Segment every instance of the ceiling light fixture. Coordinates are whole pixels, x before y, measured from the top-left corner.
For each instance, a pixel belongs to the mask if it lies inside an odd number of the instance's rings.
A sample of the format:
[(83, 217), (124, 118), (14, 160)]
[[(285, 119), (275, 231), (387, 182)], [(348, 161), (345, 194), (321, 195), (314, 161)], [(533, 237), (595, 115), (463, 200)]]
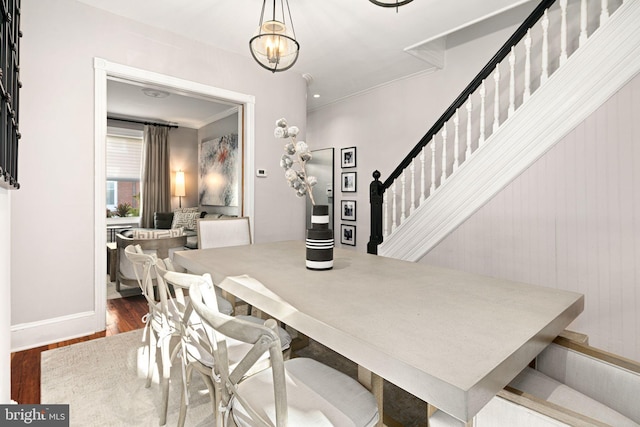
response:
[(144, 88), (143, 87), (142, 92), (146, 95), (153, 98), (165, 98), (169, 96), (170, 94), (169, 92), (157, 89), (149, 88)]
[(399, 6), (403, 6), (409, 3), (414, 0), (368, 0), (372, 3), (378, 6), (384, 7), (388, 8), (395, 7), (397, 12)]
[[(263, 3), (259, 26), (256, 32), (249, 42), (250, 50), (253, 57), (261, 66), (273, 72), (285, 71), (293, 66), (297, 60), (299, 52), (300, 46), (295, 37), (295, 32), (291, 16), (288, 0), (279, 0), (280, 4), (279, 12), (276, 8), (276, 0), (272, 1), (271, 20), (264, 21), (267, 0), (263, 0)], [(285, 15), (285, 2), (287, 12)], [(288, 25), (286, 20), (288, 14)]]

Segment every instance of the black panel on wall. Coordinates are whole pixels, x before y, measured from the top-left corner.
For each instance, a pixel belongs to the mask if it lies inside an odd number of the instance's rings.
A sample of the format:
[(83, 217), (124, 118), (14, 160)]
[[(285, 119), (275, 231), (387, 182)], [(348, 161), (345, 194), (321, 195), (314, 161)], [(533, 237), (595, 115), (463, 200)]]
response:
[(22, 85), (19, 79), (19, 47), (22, 34), (20, 30), (20, 0), (0, 0), (0, 98), (0, 183), (11, 188), (19, 189), (20, 185), (18, 181), (18, 143), (21, 136), (19, 130), (19, 90)]

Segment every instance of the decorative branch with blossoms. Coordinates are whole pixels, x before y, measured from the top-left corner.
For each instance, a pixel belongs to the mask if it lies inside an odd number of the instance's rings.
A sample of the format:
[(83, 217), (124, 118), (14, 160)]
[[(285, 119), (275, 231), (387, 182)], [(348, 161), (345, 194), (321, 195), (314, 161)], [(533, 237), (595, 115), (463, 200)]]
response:
[(311, 160), (312, 155), (307, 144), (303, 141), (295, 141), (300, 130), (295, 126), (287, 127), (287, 123), (286, 119), (282, 118), (276, 121), (276, 127), (274, 131), (275, 138), (292, 139), (284, 145), (285, 154), (283, 154), (280, 161), (280, 166), (285, 170), (285, 177), (291, 187), (295, 190), (298, 197), (302, 197), (308, 195), (312, 205), (316, 205), (313, 196), (313, 188), (317, 183), (317, 177), (307, 175), (305, 167), (307, 161)]

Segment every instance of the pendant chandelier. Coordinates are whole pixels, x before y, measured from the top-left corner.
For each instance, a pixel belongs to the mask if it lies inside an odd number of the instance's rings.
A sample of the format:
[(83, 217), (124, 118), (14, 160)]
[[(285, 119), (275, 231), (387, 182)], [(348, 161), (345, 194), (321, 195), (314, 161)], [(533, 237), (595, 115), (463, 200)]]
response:
[(403, 6), (411, 2), (413, 0), (369, 0), (374, 4), (383, 7), (388, 7), (386, 8), (394, 7), (396, 8), (396, 12), (399, 6)]
[[(300, 46), (295, 37), (295, 33), (289, 7), (288, 0), (279, 0), (280, 6), (277, 10), (276, 0), (272, 0), (272, 10), (267, 11), (267, 0), (263, 0), (263, 3), (259, 26), (256, 32), (249, 42), (250, 50), (253, 57), (259, 65), (275, 73), (289, 69), (294, 65), (298, 57)], [(267, 14), (267, 19), (265, 22), (265, 12), (272, 12)], [(285, 12), (285, 3), (286, 5), (286, 15)], [(288, 22), (286, 19), (288, 15)]]

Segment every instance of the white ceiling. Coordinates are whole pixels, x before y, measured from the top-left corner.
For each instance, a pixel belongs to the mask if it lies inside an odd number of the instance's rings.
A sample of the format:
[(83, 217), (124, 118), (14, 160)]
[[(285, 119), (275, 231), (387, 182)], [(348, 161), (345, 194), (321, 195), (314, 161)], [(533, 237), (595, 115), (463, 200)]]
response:
[[(380, 85), (418, 73), (426, 72), (433, 66), (404, 50), (436, 39), (443, 47), (448, 44), (446, 35), (460, 34), (467, 30), (470, 37), (477, 34), (477, 27), (489, 22), (494, 30), (504, 26), (516, 24), (538, 4), (529, 0), (415, 0), (398, 10), (379, 7), (366, 0), (289, 0), (296, 35), (301, 47), (298, 62), (287, 72), (313, 76), (309, 88), (308, 109), (312, 110)], [(77, 0), (83, 3), (143, 23), (156, 27), (251, 58), (248, 42), (258, 26), (262, 4), (261, 0), (190, 0), (186, 2), (171, 0)], [(321, 98), (312, 97), (317, 93)]]

